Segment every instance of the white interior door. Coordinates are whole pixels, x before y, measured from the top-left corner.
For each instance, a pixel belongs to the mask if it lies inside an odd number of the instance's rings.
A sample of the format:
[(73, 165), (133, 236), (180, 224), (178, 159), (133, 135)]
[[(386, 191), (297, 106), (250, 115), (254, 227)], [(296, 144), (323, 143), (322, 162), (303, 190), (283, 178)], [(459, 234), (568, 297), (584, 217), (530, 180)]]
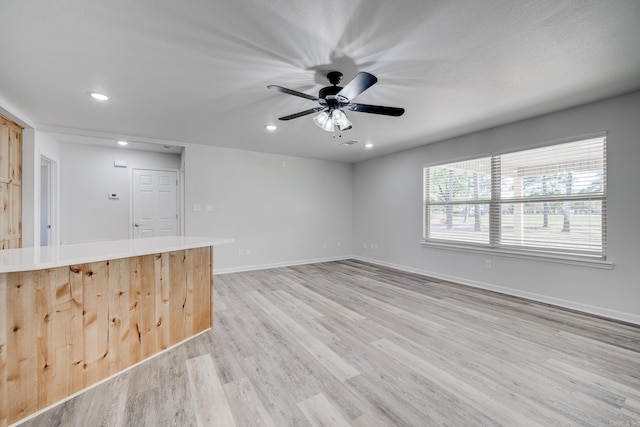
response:
[(43, 246), (57, 245), (60, 243), (59, 234), (59, 171), (58, 162), (40, 153), (40, 175), (38, 197), (39, 223), (38, 232), (36, 233), (34, 243)]
[(51, 244), (52, 212), (52, 172), (53, 166), (51, 161), (43, 156), (41, 156), (40, 165), (40, 246), (48, 246)]
[(177, 234), (177, 171), (133, 169), (133, 225), (133, 238), (165, 236)]

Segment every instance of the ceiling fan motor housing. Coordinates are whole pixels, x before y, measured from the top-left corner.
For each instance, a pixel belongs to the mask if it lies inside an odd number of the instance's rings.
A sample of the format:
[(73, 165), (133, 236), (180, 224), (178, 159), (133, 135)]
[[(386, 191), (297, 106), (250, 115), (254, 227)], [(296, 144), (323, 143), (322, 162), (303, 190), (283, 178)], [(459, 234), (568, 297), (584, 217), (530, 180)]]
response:
[(342, 89), (342, 87), (338, 86), (328, 86), (321, 89), (320, 89), (318, 97), (322, 99), (326, 99), (327, 96), (333, 96), (338, 94)]
[(340, 71), (331, 71), (327, 74), (327, 78), (333, 86), (328, 86), (320, 89), (318, 98), (325, 99), (329, 96), (337, 95), (343, 88), (340, 86), (336, 86), (341, 82), (343, 75)]

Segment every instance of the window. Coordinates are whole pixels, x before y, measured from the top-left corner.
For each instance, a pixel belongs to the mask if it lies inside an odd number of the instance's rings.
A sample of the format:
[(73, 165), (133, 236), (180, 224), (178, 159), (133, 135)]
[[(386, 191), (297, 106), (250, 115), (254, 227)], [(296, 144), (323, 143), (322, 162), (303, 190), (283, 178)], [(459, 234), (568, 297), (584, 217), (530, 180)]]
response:
[(428, 242), (500, 249), (506, 251), (535, 253), (562, 256), (584, 256), (606, 259), (605, 229), (606, 203), (606, 137), (593, 138), (463, 161), (432, 166), (424, 168), (424, 239)]

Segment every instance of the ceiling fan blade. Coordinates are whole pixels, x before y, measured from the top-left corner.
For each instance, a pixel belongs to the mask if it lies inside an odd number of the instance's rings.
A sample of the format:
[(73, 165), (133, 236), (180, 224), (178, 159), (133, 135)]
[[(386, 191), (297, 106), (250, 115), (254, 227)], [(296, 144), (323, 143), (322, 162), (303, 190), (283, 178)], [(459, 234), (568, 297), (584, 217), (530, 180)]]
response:
[(285, 121), (311, 114), (318, 111), (322, 110), (327, 107), (321, 106), (319, 106), (314, 108), (300, 112), (286, 116), (280, 117), (279, 120), (283, 120)]
[(361, 72), (355, 77), (336, 95), (344, 97), (349, 100), (352, 100), (370, 87), (377, 82), (377, 78), (373, 75), (369, 73), (365, 72)]
[(383, 115), (396, 116), (401, 116), (405, 112), (404, 108), (391, 107), (385, 106), (372, 105), (364, 104), (352, 103), (343, 107), (352, 111), (370, 113)]
[(290, 89), (286, 88), (276, 85), (270, 85), (266, 88), (278, 91), (284, 93), (304, 98), (315, 101), (318, 101), (320, 98)]

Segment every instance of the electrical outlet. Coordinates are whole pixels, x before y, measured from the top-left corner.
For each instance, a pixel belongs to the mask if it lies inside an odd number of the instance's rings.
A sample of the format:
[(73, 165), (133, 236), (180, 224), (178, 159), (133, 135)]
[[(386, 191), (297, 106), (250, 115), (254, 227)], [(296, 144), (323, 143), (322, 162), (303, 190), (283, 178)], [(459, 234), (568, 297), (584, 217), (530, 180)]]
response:
[(364, 243), (363, 241), (362, 246), (364, 249), (367, 249), (367, 245), (365, 241)]
[(210, 212), (214, 211), (213, 210), (213, 205), (211, 204), (206, 204), (205, 207), (205, 211)]
[(202, 208), (201, 204), (193, 204), (192, 208), (193, 212), (199, 212), (203, 209)]
[(337, 248), (341, 248), (341, 242), (337, 242)]
[(246, 255), (249, 256), (251, 255), (251, 249), (246, 249), (245, 252)]
[(490, 260), (485, 260), (485, 269), (491, 270), (492, 268), (492, 261)]
[(239, 249), (239, 256), (244, 256), (244, 251), (243, 249)]

